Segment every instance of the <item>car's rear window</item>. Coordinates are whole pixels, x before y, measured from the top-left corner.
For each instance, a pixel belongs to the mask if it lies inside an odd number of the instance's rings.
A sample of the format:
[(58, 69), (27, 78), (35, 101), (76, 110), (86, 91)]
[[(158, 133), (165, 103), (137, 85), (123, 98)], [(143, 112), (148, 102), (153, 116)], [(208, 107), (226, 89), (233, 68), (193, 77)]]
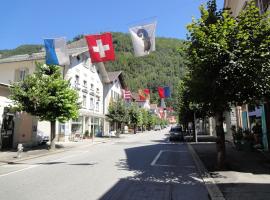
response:
[(176, 128), (172, 128), (171, 131), (180, 132), (181, 130), (181, 128), (177, 127)]

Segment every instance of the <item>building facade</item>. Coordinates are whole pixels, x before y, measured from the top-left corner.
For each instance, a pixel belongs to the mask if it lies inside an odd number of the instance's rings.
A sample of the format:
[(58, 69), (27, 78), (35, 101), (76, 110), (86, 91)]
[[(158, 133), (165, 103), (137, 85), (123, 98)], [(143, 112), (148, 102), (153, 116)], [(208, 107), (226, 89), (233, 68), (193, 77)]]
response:
[[(58, 141), (76, 141), (84, 136), (101, 136), (107, 134), (108, 126), (104, 115), (107, 113), (109, 99), (112, 97), (122, 98), (121, 91), (123, 87), (123, 78), (122, 73), (117, 72), (114, 78), (110, 77), (103, 63), (93, 64), (89, 55), (85, 40), (83, 39), (68, 45), (68, 52), (70, 59), (70, 64), (62, 67), (63, 78), (70, 81), (72, 87), (78, 92), (80, 106), (78, 119), (62, 123), (56, 122), (56, 136)], [(13, 104), (9, 98), (10, 93), (9, 88), (10, 84), (14, 82), (24, 80), (27, 74), (32, 74), (36, 69), (36, 62), (44, 63), (45, 52), (28, 55), (19, 55), (7, 58), (0, 59), (0, 126), (1, 127), (0, 150), (2, 146), (9, 148), (16, 147), (19, 142), (30, 146), (38, 144), (38, 135), (50, 135), (50, 123), (45, 121), (39, 121), (37, 117), (32, 116), (26, 113), (13, 113), (8, 110), (8, 106)]]

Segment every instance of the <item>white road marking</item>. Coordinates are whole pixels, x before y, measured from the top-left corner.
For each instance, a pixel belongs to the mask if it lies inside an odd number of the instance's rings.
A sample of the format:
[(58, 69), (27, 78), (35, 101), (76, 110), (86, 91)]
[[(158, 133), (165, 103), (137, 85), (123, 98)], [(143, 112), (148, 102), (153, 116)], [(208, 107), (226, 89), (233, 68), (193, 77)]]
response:
[[(23, 171), (37, 167), (44, 165), (42, 164), (28, 164), (31, 166), (18, 170), (14, 170), (16, 171), (9, 172), (5, 174), (0, 175), (0, 177), (8, 176), (9, 175)], [(62, 160), (68, 158), (74, 157), (78, 155), (82, 155), (80, 154), (72, 154), (74, 155), (70, 155), (63, 157), (53, 160), (48, 160), (44, 162), (53, 162)], [(90, 151), (88, 151), (73, 151), (75, 152), (86, 153)], [(5, 166), (10, 166), (8, 165), (2, 165)]]
[(154, 166), (156, 162), (159, 158), (163, 151), (164, 150), (161, 150), (154, 159), (151, 164), (151, 166)]
[(176, 165), (166, 165), (156, 164), (157, 161), (163, 152), (172, 152), (183, 153), (187, 153), (187, 151), (182, 151), (168, 150), (160, 150), (156, 157), (154, 159), (151, 163), (150, 165), (153, 166), (169, 167), (176, 167)]
[(4, 174), (0, 175), (0, 177), (2, 177), (12, 174), (23, 171), (36, 167), (41, 165), (32, 165), (30, 166), (29, 167), (14, 171)]

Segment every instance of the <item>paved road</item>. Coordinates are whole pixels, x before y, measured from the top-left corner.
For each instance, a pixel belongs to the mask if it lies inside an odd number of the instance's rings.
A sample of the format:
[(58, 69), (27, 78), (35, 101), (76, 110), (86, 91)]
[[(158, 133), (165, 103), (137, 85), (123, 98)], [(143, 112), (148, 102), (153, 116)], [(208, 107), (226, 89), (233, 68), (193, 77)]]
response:
[(203, 200), (208, 198), (206, 189), (197, 173), (197, 170), (185, 144), (172, 144), (167, 141), (167, 130), (163, 130), (158, 132), (151, 132), (132, 135), (106, 143), (89, 146), (79, 147), (66, 152), (38, 158), (9, 165), (0, 166), (0, 199), (7, 200), (31, 200), (35, 199), (44, 200), (72, 200), (76, 199), (85, 200), (97, 199), (106, 200), (169, 200), (198, 199)]

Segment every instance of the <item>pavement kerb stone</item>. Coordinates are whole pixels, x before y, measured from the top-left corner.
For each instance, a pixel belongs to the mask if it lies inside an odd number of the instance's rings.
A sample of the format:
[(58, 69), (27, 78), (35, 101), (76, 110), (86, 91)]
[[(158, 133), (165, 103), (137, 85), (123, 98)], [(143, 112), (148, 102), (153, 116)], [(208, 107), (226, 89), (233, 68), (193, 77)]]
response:
[[(82, 146), (78, 146), (76, 147), (64, 147), (64, 149), (60, 150), (56, 150), (45, 153), (43, 153), (36, 155), (28, 156), (24, 158), (16, 159), (10, 161), (10, 163), (15, 162), (19, 162), (32, 159), (42, 157), (49, 155), (51, 155), (61, 153), (67, 151), (69, 151), (71, 149), (77, 148)], [(113, 140), (111, 139), (109, 139), (105, 141), (99, 141), (93, 144), (87, 144), (84, 146), (90, 145), (90, 146), (103, 143), (106, 143)], [(9, 164), (6, 162), (2, 162), (4, 163), (0, 163), (0, 166)]]
[(216, 184), (214, 180), (211, 176), (206, 168), (193, 148), (190, 144), (187, 144), (189, 152), (190, 152), (192, 156), (196, 166), (205, 185), (208, 191), (211, 200), (225, 200), (225, 199), (222, 193)]

